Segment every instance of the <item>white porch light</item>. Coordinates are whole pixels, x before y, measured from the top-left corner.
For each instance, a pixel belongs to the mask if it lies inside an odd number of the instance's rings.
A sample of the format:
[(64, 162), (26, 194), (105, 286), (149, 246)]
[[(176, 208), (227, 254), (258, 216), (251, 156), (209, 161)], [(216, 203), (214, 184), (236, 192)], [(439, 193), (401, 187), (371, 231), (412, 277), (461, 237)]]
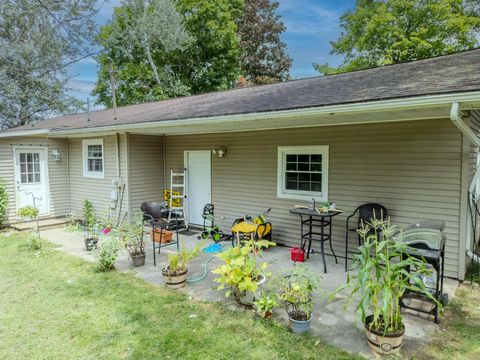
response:
[(60, 161), (61, 157), (60, 153), (57, 149), (53, 149), (51, 152), (52, 157), (53, 161)]

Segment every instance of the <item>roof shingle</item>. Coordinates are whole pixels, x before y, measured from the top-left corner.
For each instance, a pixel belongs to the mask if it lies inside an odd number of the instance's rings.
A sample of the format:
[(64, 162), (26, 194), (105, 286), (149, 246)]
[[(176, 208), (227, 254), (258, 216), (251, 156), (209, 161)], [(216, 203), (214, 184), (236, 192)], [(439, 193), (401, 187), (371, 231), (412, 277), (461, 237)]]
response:
[(480, 49), (429, 59), (352, 72), (335, 75), (315, 77), (267, 85), (182, 97), (161, 101), (121, 107), (117, 108), (117, 120), (113, 119), (113, 109), (90, 112), (89, 122), (86, 113), (60, 116), (10, 130), (43, 129), (61, 130), (87, 128), (103, 126), (183, 119), (200, 118), (230, 115), (276, 111), (351, 103), (449, 93), (476, 91), (480, 90)]

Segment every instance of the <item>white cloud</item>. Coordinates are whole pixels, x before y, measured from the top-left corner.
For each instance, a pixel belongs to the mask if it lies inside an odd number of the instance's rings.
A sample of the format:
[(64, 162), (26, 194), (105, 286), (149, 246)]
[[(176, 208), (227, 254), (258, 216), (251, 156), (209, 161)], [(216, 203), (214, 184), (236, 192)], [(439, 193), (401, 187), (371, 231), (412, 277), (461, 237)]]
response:
[(95, 80), (87, 79), (75, 78), (73, 78), (69, 80), (68, 85), (70, 89), (74, 92), (90, 93), (93, 89), (95, 85)]

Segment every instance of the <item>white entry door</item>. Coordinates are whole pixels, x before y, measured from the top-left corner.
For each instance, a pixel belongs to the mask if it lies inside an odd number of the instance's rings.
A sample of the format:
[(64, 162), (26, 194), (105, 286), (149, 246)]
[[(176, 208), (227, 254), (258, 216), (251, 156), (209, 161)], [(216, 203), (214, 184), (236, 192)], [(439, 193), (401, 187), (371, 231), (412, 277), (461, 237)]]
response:
[(40, 148), (15, 148), (15, 166), (16, 206), (17, 210), (22, 207), (29, 205), (33, 206), (33, 197), (35, 197), (35, 205), (39, 210), (39, 215), (45, 215), (49, 214), (48, 187), (48, 180), (46, 174), (46, 149)]
[(187, 170), (187, 213), (189, 223), (199, 225), (203, 225), (202, 211), (206, 203), (211, 203), (211, 152), (207, 150), (208, 151), (185, 151), (185, 167)]

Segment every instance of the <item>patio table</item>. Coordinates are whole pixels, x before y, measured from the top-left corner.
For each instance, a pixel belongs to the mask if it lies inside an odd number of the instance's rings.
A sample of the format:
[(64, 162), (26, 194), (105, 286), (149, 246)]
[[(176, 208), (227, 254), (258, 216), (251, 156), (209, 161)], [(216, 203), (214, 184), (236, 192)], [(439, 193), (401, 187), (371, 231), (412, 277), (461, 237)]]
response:
[[(300, 216), (301, 223), (300, 230), (301, 247), (304, 251), (308, 240), (307, 260), (309, 257), (311, 250), (312, 241), (320, 241), (321, 253), (324, 269), (324, 273), (327, 273), (327, 267), (325, 259), (325, 255), (334, 256), (336, 264), (338, 263), (337, 258), (332, 246), (331, 237), (331, 226), (332, 218), (340, 213), (340, 211), (330, 210), (327, 212), (320, 212), (317, 210), (306, 208), (295, 208), (288, 211), (292, 214)], [(329, 242), (330, 247), (332, 254), (325, 254), (324, 247), (325, 240)], [(307, 231), (304, 230), (306, 227)]]

